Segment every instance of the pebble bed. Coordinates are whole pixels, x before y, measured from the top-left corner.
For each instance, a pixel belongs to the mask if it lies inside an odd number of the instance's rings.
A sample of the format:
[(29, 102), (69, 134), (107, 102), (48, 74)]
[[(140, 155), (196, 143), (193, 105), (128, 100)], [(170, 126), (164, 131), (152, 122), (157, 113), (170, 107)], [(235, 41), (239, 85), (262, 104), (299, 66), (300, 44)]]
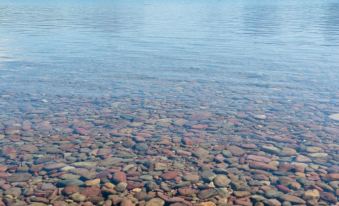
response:
[[(38, 206), (52, 205), (56, 206), (77, 205), (89, 206), (93, 205), (150, 206), (186, 206), (197, 205), (201, 206), (226, 205), (258, 206), (321, 205), (337, 205), (339, 190), (338, 142), (339, 126), (338, 114), (330, 112), (326, 115), (313, 112), (317, 108), (327, 107), (331, 112), (336, 107), (329, 107), (327, 103), (304, 106), (293, 102), (289, 105), (271, 101), (270, 105), (275, 105), (275, 110), (260, 111), (257, 106), (266, 102), (248, 100), (241, 109), (227, 105), (223, 111), (210, 101), (189, 103), (175, 99), (166, 99), (119, 97), (110, 96), (97, 98), (58, 97), (6, 94), (1, 96), (0, 109), (5, 112), (0, 115), (0, 205), (21, 206), (27, 205)], [(293, 112), (296, 116), (288, 116), (286, 108)], [(304, 119), (299, 122), (297, 117)]]

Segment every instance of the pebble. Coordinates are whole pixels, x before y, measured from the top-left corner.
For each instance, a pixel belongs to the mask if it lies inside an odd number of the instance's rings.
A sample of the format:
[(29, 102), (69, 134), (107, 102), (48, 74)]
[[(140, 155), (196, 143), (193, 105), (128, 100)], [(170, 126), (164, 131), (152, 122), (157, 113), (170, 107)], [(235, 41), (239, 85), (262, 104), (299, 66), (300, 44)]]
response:
[(183, 188), (179, 188), (178, 191), (179, 194), (185, 196), (189, 196), (197, 193), (197, 191), (191, 188), (185, 187)]
[(71, 185), (75, 185), (80, 186), (84, 184), (84, 182), (80, 180), (76, 179), (69, 179), (67, 180), (61, 180), (57, 182), (57, 184), (59, 187), (63, 187)]
[(8, 167), (4, 165), (0, 165), (0, 172), (4, 172), (7, 171)]
[(113, 178), (112, 178), (115, 183), (126, 182), (127, 180), (126, 174), (124, 172), (118, 171), (120, 172), (115, 172), (113, 176)]
[(328, 174), (327, 177), (329, 180), (334, 181), (339, 181), (339, 173), (330, 173), (332, 174)]
[(150, 200), (146, 203), (146, 206), (163, 206), (165, 203), (165, 201), (159, 198), (154, 198)]
[(63, 168), (67, 166), (65, 163), (50, 163), (52, 164), (48, 164), (44, 166), (44, 169), (47, 170), (53, 170)]
[(30, 206), (47, 206), (47, 204), (38, 202), (34, 202), (29, 205)]
[(317, 203), (320, 198), (320, 192), (318, 190), (314, 189), (310, 190), (305, 191), (303, 198), (305, 200), (309, 203), (311, 203), (313, 205), (317, 205)]
[(312, 162), (312, 161), (309, 157), (302, 155), (298, 155), (295, 160), (298, 162), (307, 163)]
[(281, 206), (280, 200), (279, 202), (277, 199), (269, 199), (264, 202), (269, 206)]
[(174, 171), (170, 171), (168, 172), (167, 172), (161, 175), (161, 179), (162, 178), (165, 180), (171, 180), (175, 179), (178, 175), (178, 172)]
[(323, 151), (323, 149), (319, 147), (311, 146), (310, 147), (306, 147), (306, 151), (309, 153), (318, 153)]
[(148, 150), (148, 145), (145, 143), (139, 143), (135, 145), (134, 148), (135, 150), (143, 152)]
[(6, 195), (10, 195), (14, 197), (19, 197), (21, 194), (21, 189), (17, 187), (12, 187), (10, 188), (5, 190), (4, 194)]
[(205, 171), (204, 170), (201, 174), (201, 178), (206, 182), (210, 182), (213, 181), (213, 180), (216, 176), (217, 175), (213, 172), (209, 170)]
[(168, 169), (168, 167), (166, 163), (162, 163), (158, 162), (159, 163), (155, 163), (154, 168), (154, 170), (159, 171), (163, 171)]
[(133, 206), (136, 204), (133, 204), (133, 203), (130, 199), (124, 198), (121, 203), (120, 206)]
[(328, 154), (326, 153), (310, 153), (307, 155), (313, 158), (324, 158), (328, 156)]
[(29, 173), (17, 173), (13, 174), (11, 176), (7, 177), (7, 181), (10, 182), (26, 182), (32, 178), (32, 175)]
[(86, 200), (86, 196), (79, 193), (75, 193), (70, 196), (72, 200), (76, 201), (77, 202), (82, 202)]
[(69, 195), (79, 192), (79, 188), (80, 190), (79, 186), (75, 185), (67, 185), (63, 190), (62, 192), (67, 195)]
[(56, 188), (56, 186), (54, 184), (50, 183), (43, 183), (41, 187), (42, 190), (55, 190)]
[(120, 182), (120, 183), (116, 185), (115, 189), (119, 192), (122, 192), (126, 190), (128, 184), (125, 182)]
[(252, 116), (255, 117), (253, 118), (260, 120), (264, 120), (268, 117), (266, 115), (262, 114), (257, 114)]
[(227, 146), (227, 150), (231, 152), (232, 156), (241, 156), (245, 154), (245, 151), (241, 148), (237, 146), (233, 145), (228, 147)]
[(327, 201), (331, 203), (335, 203), (337, 202), (337, 198), (333, 193), (327, 192), (322, 192), (320, 196), (322, 200), (323, 200)]
[(183, 180), (193, 182), (194, 183), (199, 181), (200, 180), (200, 176), (198, 175), (192, 174), (188, 174), (183, 176)]
[(254, 161), (267, 163), (271, 162), (271, 159), (263, 156), (255, 155), (249, 155), (246, 157), (248, 160), (252, 160)]
[(152, 181), (153, 180), (153, 176), (149, 175), (142, 175), (141, 174), (140, 179), (147, 181)]
[(194, 156), (200, 159), (204, 159), (209, 156), (209, 151), (203, 148), (199, 148), (201, 147), (197, 148), (196, 148), (193, 153)]
[(227, 187), (231, 181), (226, 175), (217, 175), (213, 180), (214, 185), (218, 187)]
[(231, 152), (227, 150), (223, 150), (222, 153), (223, 156), (227, 158), (228, 158), (232, 157), (232, 153)]
[(265, 162), (250, 162), (249, 165), (251, 168), (257, 169), (268, 170), (272, 170), (274, 171), (278, 169), (276, 166), (264, 163)]
[(85, 185), (88, 186), (92, 186), (99, 185), (100, 184), (100, 180), (98, 177), (97, 179), (89, 180), (85, 181)]
[(234, 191), (234, 195), (237, 197), (244, 197), (249, 196), (252, 194), (248, 191)]
[(273, 154), (279, 155), (281, 152), (282, 151), (278, 148), (274, 146), (270, 145), (263, 145), (262, 148), (263, 151)]
[(296, 196), (292, 195), (284, 194), (286, 195), (282, 195), (280, 198), (285, 201), (291, 202), (292, 203), (301, 204), (305, 204), (306, 202), (302, 199)]
[(218, 191), (215, 189), (204, 189), (206, 190), (202, 190), (198, 192), (198, 197), (202, 200), (210, 198), (215, 196), (218, 195)]
[(96, 167), (97, 163), (95, 162), (76, 162), (72, 164), (73, 166), (77, 167), (92, 168)]
[(209, 201), (210, 202), (203, 202), (197, 205), (200, 206), (215, 206), (217, 205), (213, 202)]

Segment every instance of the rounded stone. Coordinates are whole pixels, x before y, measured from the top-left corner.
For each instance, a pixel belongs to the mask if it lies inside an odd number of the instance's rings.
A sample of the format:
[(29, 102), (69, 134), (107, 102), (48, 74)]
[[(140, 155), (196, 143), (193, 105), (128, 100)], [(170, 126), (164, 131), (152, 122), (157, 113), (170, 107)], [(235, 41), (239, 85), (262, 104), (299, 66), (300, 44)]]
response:
[(113, 176), (113, 180), (115, 183), (126, 182), (127, 180), (126, 174), (124, 172), (118, 171), (119, 172), (115, 172)]
[(65, 187), (62, 192), (67, 195), (69, 195), (79, 192), (79, 186), (75, 185), (69, 185)]
[(150, 200), (146, 203), (146, 206), (163, 206), (165, 203), (165, 201), (159, 198), (154, 198)]
[(86, 200), (86, 196), (79, 193), (75, 193), (71, 195), (71, 199), (77, 202), (82, 202)]
[(92, 186), (99, 185), (100, 184), (100, 180), (98, 177), (97, 179), (89, 180), (85, 181), (85, 185), (88, 186)]
[(31, 179), (32, 177), (33, 176), (29, 173), (15, 173), (17, 174), (13, 174), (7, 178), (7, 181), (10, 182), (25, 182)]
[(71, 179), (67, 180), (62, 180), (58, 182), (57, 181), (57, 186), (59, 187), (63, 187), (71, 185), (75, 185), (80, 186), (84, 184), (84, 182), (80, 180), (76, 179)]
[(226, 175), (217, 175), (213, 180), (214, 185), (218, 187), (227, 187), (231, 181)]

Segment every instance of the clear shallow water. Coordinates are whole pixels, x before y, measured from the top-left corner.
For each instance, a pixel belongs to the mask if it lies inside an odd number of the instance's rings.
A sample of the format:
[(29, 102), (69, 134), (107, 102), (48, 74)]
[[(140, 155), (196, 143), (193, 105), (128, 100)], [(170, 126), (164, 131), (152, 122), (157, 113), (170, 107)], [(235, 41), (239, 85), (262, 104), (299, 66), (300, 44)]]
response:
[[(23, 0), (14, 2), (2, 0), (0, 4), (0, 132), (4, 134), (0, 140), (1, 146), (26, 146), (39, 139), (37, 146), (40, 150), (19, 150), (14, 157), (6, 156), (3, 150), (1, 165), (25, 164), (31, 167), (42, 154), (48, 157), (52, 156), (49, 147), (56, 148), (60, 152), (69, 151), (75, 159), (60, 158), (53, 161), (69, 164), (82, 160), (101, 162), (100, 158), (89, 156), (85, 144), (82, 148), (64, 149), (65, 142), (76, 145), (83, 141), (100, 148), (112, 137), (119, 136), (128, 139), (140, 133), (147, 133), (147, 143), (156, 149), (160, 138), (168, 138), (173, 142), (179, 137), (187, 137), (207, 143), (222, 142), (224, 146), (248, 144), (262, 145), (267, 144), (281, 148), (293, 148), (298, 152), (290, 157), (278, 158), (279, 163), (295, 161), (297, 155), (308, 155), (307, 146), (320, 147), (322, 152), (327, 151), (328, 156), (319, 158), (310, 156), (314, 164), (321, 164), (321, 173), (331, 173), (338, 165), (338, 122), (328, 116), (339, 112), (339, 4), (336, 0), (292, 1), (180, 1), (57, 1), (52, 2)], [(244, 146), (246, 155), (256, 153), (275, 157), (264, 148), (253, 148)], [(156, 158), (155, 154), (146, 154), (133, 148), (132, 152), (140, 158)], [(63, 140), (61, 136), (80, 135), (77, 140)], [(120, 142), (107, 147), (113, 151), (121, 147)], [(238, 164), (231, 165), (231, 171), (242, 169)], [(200, 171), (201, 167), (195, 165), (193, 172)], [(319, 172), (308, 164), (310, 172)], [(178, 146), (166, 146), (175, 151)], [(8, 173), (19, 173), (14, 168)], [(181, 156), (179, 151), (176, 158), (180, 160)], [(284, 175), (295, 175), (292, 171)], [(332, 194), (338, 195), (333, 187)], [(303, 184), (302, 190), (308, 190)], [(322, 178), (329, 185), (328, 179)]]
[[(242, 1), (235, 2), (229, 1), (196, 2), (184, 1), (100, 1), (96, 2), (62, 1), (45, 3), (38, 1), (20, 1), (15, 3), (1, 2), (1, 73), (2, 83), (0, 88), (4, 91), (17, 91), (25, 88), (26, 92), (35, 91), (47, 93), (77, 94), (106, 93), (114, 94), (116, 88), (146, 87), (151, 84), (168, 83), (179, 81), (206, 81), (240, 90), (248, 88), (255, 89), (261, 86), (267, 87), (267, 92), (276, 87), (283, 90), (289, 90), (285, 87), (314, 92), (326, 92), (331, 95), (338, 91), (338, 62), (339, 30), (337, 9), (339, 5), (336, 1), (280, 1), (276, 2), (264, 1), (260, 2)], [(169, 89), (160, 85), (157, 89)]]

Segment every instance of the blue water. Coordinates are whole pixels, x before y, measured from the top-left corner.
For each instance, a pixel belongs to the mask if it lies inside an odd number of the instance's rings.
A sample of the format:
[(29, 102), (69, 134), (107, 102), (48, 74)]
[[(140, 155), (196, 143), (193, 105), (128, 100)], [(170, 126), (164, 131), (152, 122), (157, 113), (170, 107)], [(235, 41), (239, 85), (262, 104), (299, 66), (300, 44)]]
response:
[(23, 0), (14, 2), (1, 0), (0, 5), (0, 79), (0, 92), (35, 92), (57, 94), (112, 94), (138, 88), (166, 90), (177, 82), (186, 85), (192, 81), (213, 83), (216, 87), (236, 90), (240, 93), (256, 90), (262, 95), (273, 95), (272, 88), (292, 93), (308, 92), (332, 96), (337, 94), (339, 86), (339, 2), (334, 0), (294, 1), (252, 1), (248, 0), (234, 1), (107, 1), (55, 1), (51, 2)]

